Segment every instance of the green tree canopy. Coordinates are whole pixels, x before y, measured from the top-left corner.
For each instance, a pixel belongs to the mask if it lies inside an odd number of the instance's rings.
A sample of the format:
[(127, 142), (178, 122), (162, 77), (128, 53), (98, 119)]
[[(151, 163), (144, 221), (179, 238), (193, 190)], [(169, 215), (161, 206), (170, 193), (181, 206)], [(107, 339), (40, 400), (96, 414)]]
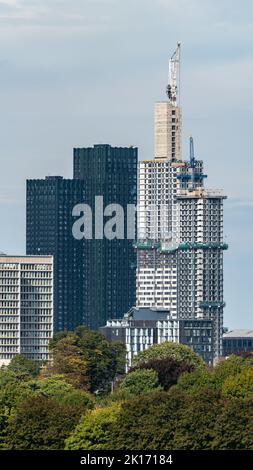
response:
[[(212, 447), (212, 443), (215, 436), (214, 428), (216, 423), (217, 417), (221, 411), (223, 404), (220, 399), (219, 392), (212, 387), (204, 386), (196, 391), (194, 395), (187, 394), (187, 398), (182, 406), (181, 406), (172, 443), (173, 449), (180, 450), (210, 450)], [(178, 390), (174, 388), (173, 393), (177, 394)]]
[(42, 396), (28, 397), (28, 399), (21, 403), (13, 417), (11, 417), (7, 429), (6, 446), (8, 449), (23, 450), (59, 450), (64, 448), (64, 442), (79, 421), (82, 410), (75, 407), (58, 403), (56, 400)]
[(87, 359), (78, 344), (76, 336), (73, 332), (62, 332), (57, 334), (50, 344), (50, 348), (52, 353), (53, 363), (49, 363), (46, 368), (42, 370), (42, 376), (53, 375), (64, 375), (65, 380), (75, 387), (80, 389), (87, 390), (90, 388), (89, 378), (87, 374), (88, 364)]
[(124, 379), (119, 386), (119, 390), (124, 392), (125, 391), (132, 395), (138, 396), (149, 392), (155, 389), (160, 388), (159, 384), (158, 375), (156, 371), (151, 369), (140, 369), (128, 373)]
[(197, 369), (190, 373), (184, 373), (179, 376), (177, 383), (175, 386), (176, 389), (181, 390), (190, 395), (195, 396), (201, 389), (206, 387), (209, 388), (215, 388), (219, 389), (220, 388), (215, 386), (211, 372), (206, 368), (201, 369)]
[(30, 385), (30, 383), (25, 381), (21, 382), (16, 381), (10, 382), (0, 389), (0, 406), (4, 407), (8, 410), (10, 415), (12, 409), (16, 409), (17, 406), (24, 400), (30, 396), (34, 393), (34, 387)]
[(243, 369), (238, 373), (234, 375), (230, 375), (230, 376), (226, 378), (222, 385), (222, 393), (224, 396), (238, 398), (253, 398), (253, 367), (243, 367)]
[(151, 360), (158, 359), (171, 359), (178, 362), (183, 362), (192, 366), (195, 368), (204, 368), (204, 362), (199, 355), (194, 352), (188, 347), (184, 345), (177, 343), (169, 342), (165, 342), (160, 344), (156, 344), (144, 351), (139, 353), (134, 359), (133, 366), (136, 367)]
[(22, 355), (17, 355), (12, 358), (12, 359), (9, 365), (2, 368), (3, 373), (5, 371), (9, 372), (12, 377), (17, 379), (18, 380), (29, 380), (34, 377), (38, 376), (40, 370), (40, 366), (35, 362), (29, 359), (28, 359)]
[(36, 395), (40, 395), (57, 400), (58, 403), (73, 405), (86, 408), (93, 408), (95, 401), (94, 397), (89, 393), (83, 390), (76, 389), (70, 384), (66, 382), (64, 375), (56, 375), (44, 378), (41, 378), (36, 381), (28, 383)]
[(174, 395), (164, 391), (155, 391), (148, 394), (133, 398), (128, 401), (123, 403), (119, 414), (115, 422), (111, 425), (110, 430), (108, 448), (118, 450), (169, 450), (173, 449), (172, 444), (180, 409), (185, 404), (185, 396), (180, 393)]
[(231, 355), (226, 359), (219, 363), (214, 367), (212, 377), (213, 375), (213, 380), (217, 385), (221, 387), (225, 380), (232, 375), (239, 373), (245, 368), (253, 368), (253, 354), (247, 355), (246, 356), (240, 355)]
[(110, 437), (108, 442), (109, 448), (124, 450), (201, 450), (224, 449), (253, 449), (253, 414), (252, 399), (228, 399), (220, 397), (219, 391), (212, 387), (202, 387), (195, 395), (187, 394), (176, 387), (172, 387), (168, 392), (153, 392), (124, 402), (116, 420), (110, 427)]
[(224, 399), (223, 402), (222, 407), (216, 421), (214, 429), (214, 438), (212, 444), (212, 450), (253, 450), (253, 398), (248, 399)]
[(89, 412), (81, 418), (80, 422), (70, 436), (66, 441), (65, 448), (67, 450), (107, 450), (114, 449), (114, 446), (110, 447), (109, 445), (110, 433), (110, 426), (115, 422), (120, 410), (120, 404), (111, 404), (110, 406), (103, 408), (98, 408)]
[(53, 373), (64, 374), (67, 380), (75, 386), (80, 388), (89, 389), (93, 392), (102, 392), (108, 390), (111, 382), (118, 373), (122, 372), (125, 356), (125, 348), (123, 344), (117, 343), (109, 343), (101, 333), (92, 331), (83, 326), (78, 328), (73, 332), (63, 332), (56, 334), (50, 345), (53, 358)]
[[(172, 385), (176, 384), (179, 377), (183, 374), (189, 373), (194, 370), (194, 366), (188, 362), (182, 361), (177, 360), (171, 357), (166, 357), (161, 359), (157, 358), (151, 359), (146, 362), (142, 362), (136, 367), (132, 369), (132, 371), (136, 370), (147, 369), (155, 371), (157, 373), (158, 379), (160, 385), (164, 390), (168, 390)], [(206, 369), (203, 368), (197, 369), (197, 370), (202, 372)]]

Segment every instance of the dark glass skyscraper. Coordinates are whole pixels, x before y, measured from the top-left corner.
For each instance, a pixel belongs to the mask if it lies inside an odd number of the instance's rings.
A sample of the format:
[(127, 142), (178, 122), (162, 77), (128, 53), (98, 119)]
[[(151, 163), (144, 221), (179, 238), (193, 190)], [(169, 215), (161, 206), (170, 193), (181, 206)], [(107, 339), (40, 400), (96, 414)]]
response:
[[(119, 148), (108, 145), (96, 145), (91, 148), (74, 148), (74, 178), (84, 182), (86, 201), (92, 209), (92, 213), (95, 214), (95, 196), (103, 196), (103, 204), (104, 208), (110, 204), (119, 204), (124, 210), (125, 228), (124, 239), (118, 239), (108, 240), (108, 238), (87, 240), (84, 241), (84, 268), (85, 274), (84, 309), (87, 314), (86, 324), (95, 329), (104, 325), (107, 319), (117, 318), (135, 304), (136, 298), (136, 254), (133, 248), (133, 240), (127, 238), (127, 204), (136, 204), (137, 192), (137, 170), (138, 152), (137, 148)], [(93, 238), (95, 231), (95, 217), (93, 217)], [(104, 217), (104, 224), (108, 218)]]
[(83, 302), (83, 287), (84, 281), (83, 258), (83, 249), (82, 244), (72, 236), (73, 219), (72, 214), (73, 207), (85, 199), (83, 181), (63, 179), (59, 176), (36, 180), (27, 180), (27, 216), (26, 250), (28, 255), (54, 255), (54, 330), (57, 331), (66, 329), (71, 330), (85, 322), (85, 316)]
[[(93, 329), (103, 326), (108, 319), (119, 317), (135, 304), (136, 286), (136, 254), (133, 248), (133, 240), (127, 238), (127, 204), (136, 204), (137, 182), (137, 148), (114, 148), (108, 145), (96, 145), (92, 148), (74, 149), (74, 180), (69, 180), (58, 176), (37, 180), (27, 180), (27, 255), (54, 255), (54, 331), (66, 329), (73, 330), (77, 325), (85, 324)], [(95, 196), (103, 196), (103, 209), (110, 204), (120, 204), (124, 210), (125, 232), (123, 239), (95, 239)], [(87, 204), (92, 208), (93, 239), (76, 240), (72, 233), (72, 227), (76, 219), (72, 215), (74, 205), (83, 203)], [(102, 222), (106, 223), (108, 216)]]

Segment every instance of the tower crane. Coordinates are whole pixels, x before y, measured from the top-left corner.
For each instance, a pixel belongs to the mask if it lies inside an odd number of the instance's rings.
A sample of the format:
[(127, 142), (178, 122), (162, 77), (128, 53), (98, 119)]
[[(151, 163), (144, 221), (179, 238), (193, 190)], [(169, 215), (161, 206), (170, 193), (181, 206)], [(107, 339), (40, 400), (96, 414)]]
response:
[(177, 47), (175, 51), (171, 57), (169, 63), (169, 77), (167, 89), (167, 94), (170, 103), (176, 106), (177, 105), (179, 101), (180, 81), (180, 60), (181, 48), (181, 44), (182, 43), (178, 42)]

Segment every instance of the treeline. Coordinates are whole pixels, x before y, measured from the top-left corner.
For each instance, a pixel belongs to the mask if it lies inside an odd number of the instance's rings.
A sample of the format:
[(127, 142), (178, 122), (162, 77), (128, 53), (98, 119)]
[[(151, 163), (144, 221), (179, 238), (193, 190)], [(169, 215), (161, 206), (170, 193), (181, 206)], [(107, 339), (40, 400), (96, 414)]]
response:
[(253, 449), (253, 354), (235, 355), (225, 360), (212, 369), (208, 368), (198, 356), (185, 346), (173, 343), (165, 343), (153, 346), (136, 357), (133, 368), (124, 376), (125, 348), (120, 342), (111, 344), (99, 333), (90, 331), (84, 327), (79, 327), (73, 332), (58, 333), (50, 344), (52, 362), (39, 369), (37, 365), (21, 356), (16, 356), (9, 365), (0, 369), (0, 449), (82, 450), (160, 450)]

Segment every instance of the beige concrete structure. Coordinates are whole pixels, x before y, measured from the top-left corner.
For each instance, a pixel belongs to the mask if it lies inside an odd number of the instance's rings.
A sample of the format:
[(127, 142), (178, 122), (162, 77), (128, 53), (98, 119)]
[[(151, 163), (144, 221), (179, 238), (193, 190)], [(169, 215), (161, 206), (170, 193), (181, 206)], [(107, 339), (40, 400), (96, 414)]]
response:
[(163, 102), (156, 102), (155, 107), (155, 160), (167, 161), (176, 160), (181, 160), (181, 126), (182, 128), (181, 119), (181, 108), (178, 106), (176, 106), (168, 101)]
[(0, 255), (0, 366), (8, 364), (15, 355), (22, 354), (26, 357), (38, 361), (44, 361), (49, 359), (48, 347), (49, 341), (53, 335), (53, 256), (10, 256)]

